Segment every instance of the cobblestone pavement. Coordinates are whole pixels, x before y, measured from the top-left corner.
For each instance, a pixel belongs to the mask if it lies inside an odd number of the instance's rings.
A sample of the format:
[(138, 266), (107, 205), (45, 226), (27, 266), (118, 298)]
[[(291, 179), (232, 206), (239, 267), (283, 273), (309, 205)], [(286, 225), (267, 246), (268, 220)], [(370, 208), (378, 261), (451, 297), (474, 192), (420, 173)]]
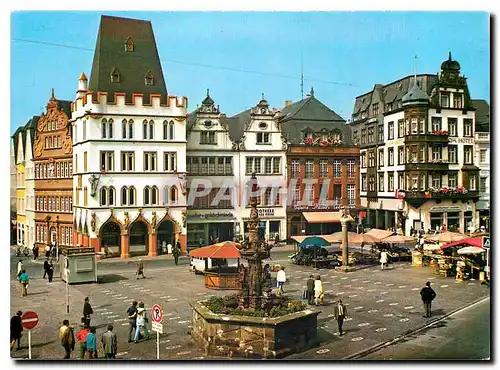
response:
[[(41, 323), (32, 331), (33, 349), (33, 358), (44, 359), (62, 358), (64, 352), (57, 338), (57, 331), (63, 319), (67, 317), (76, 328), (80, 320), (84, 297), (89, 296), (94, 309), (92, 324), (96, 326), (99, 341), (109, 323), (113, 324), (118, 337), (118, 359), (156, 359), (156, 342), (154, 332), (150, 340), (134, 343), (127, 343), (128, 326), (126, 312), (132, 300), (143, 300), (147, 309), (158, 302), (164, 309), (164, 333), (160, 337), (160, 359), (189, 359), (202, 358), (203, 354), (190, 338), (188, 333), (191, 323), (191, 311), (188, 301), (204, 299), (213, 295), (223, 295), (229, 292), (208, 290), (204, 287), (203, 277), (189, 273), (187, 266), (146, 267), (146, 279), (135, 280), (135, 264), (123, 264), (99, 266), (101, 284), (70, 285), (70, 314), (66, 314), (65, 285), (57, 276), (51, 284), (42, 278), (42, 266), (24, 261), (31, 278), (28, 297), (21, 297), (19, 285), (14, 278), (15, 268), (18, 258), (13, 257), (11, 272), (11, 312), (31, 310), (37, 312)], [(321, 274), (325, 290), (325, 303), (319, 316), (318, 332), (321, 342), (320, 347), (293, 356), (289, 358), (338, 359), (365, 349), (419, 327), (434, 319), (489, 295), (489, 290), (475, 281), (460, 283), (451, 278), (445, 279), (436, 275), (428, 268), (414, 268), (408, 263), (394, 263), (389, 270), (381, 271), (375, 266), (364, 268), (345, 274), (335, 270), (318, 270), (308, 267), (291, 265), (284, 257), (286, 253), (273, 254), (272, 263), (279, 263), (285, 266), (290, 281), (285, 287), (286, 294), (297, 297), (301, 296), (306, 280), (310, 274)], [(432, 282), (437, 294), (431, 319), (423, 318), (419, 291), (427, 279)], [(349, 316), (344, 324), (345, 335), (339, 338), (333, 314), (333, 304), (340, 297), (347, 306)], [(11, 352), (14, 358), (27, 358), (27, 333), (22, 338), (22, 350)]]

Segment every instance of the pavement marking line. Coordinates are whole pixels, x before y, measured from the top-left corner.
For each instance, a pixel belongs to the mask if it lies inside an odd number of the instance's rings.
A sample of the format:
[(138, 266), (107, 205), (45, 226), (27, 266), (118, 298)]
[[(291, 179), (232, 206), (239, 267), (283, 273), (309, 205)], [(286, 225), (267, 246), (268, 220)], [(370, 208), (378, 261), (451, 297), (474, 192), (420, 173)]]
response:
[(110, 318), (108, 319), (118, 317), (121, 315), (112, 315), (107, 317)]
[(402, 322), (406, 322), (410, 320), (409, 318), (402, 318), (398, 321)]
[(117, 319), (113, 321), (115, 322), (119, 322), (128, 320), (128, 318), (121, 318), (123, 319)]
[(391, 306), (395, 306), (400, 304), (398, 302), (394, 302), (389, 304)]
[(368, 313), (373, 313), (378, 312), (378, 309), (371, 309), (373, 310), (369, 310)]
[[(415, 335), (415, 334), (427, 329), (450, 317), (452, 317), (458, 314), (486, 301), (490, 299), (490, 295), (477, 301), (470, 305), (460, 308), (433, 321), (415, 330), (406, 333), (386, 342), (382, 342), (375, 345), (365, 350), (362, 350), (355, 353), (343, 357), (342, 359), (353, 359), (360, 358), (364, 357), (369, 354), (377, 351), (381, 349), (397, 343), (409, 336)], [(392, 314), (387, 314), (383, 316), (392, 316)]]
[(388, 294), (388, 292), (386, 291), (382, 292), (379, 293), (382, 295)]
[(395, 285), (392, 283), (390, 283), (385, 285), (388, 287), (393, 286)]
[(116, 356), (122, 356), (126, 354), (128, 354), (128, 352), (124, 351), (126, 352), (121, 352), (116, 354)]
[(413, 306), (405, 306), (404, 309), (412, 309), (415, 307)]
[(359, 326), (357, 327), (363, 327), (368, 326), (371, 324), (369, 323), (361, 323), (357, 325)]
[(406, 285), (400, 285), (402, 286), (398, 286), (398, 288), (406, 288)]
[(342, 295), (346, 292), (337, 292), (336, 295)]
[(190, 322), (190, 320), (185, 320), (183, 321), (179, 321), (178, 324), (185, 324)]
[(356, 338), (352, 338), (351, 341), (356, 341), (354, 342), (359, 341), (363, 340), (363, 337), (354, 337)]
[(129, 325), (129, 323), (123, 323), (120, 325), (125, 326)]
[(356, 306), (358, 307), (354, 307), (354, 311), (355, 310), (363, 309), (363, 306)]
[(352, 294), (354, 295), (350, 295), (349, 298), (353, 298), (359, 296), (356, 294)]
[(360, 279), (356, 278), (351, 280), (352, 282), (357, 281)]
[(382, 315), (385, 317), (391, 317), (395, 316), (391, 313), (387, 314)]
[(186, 355), (192, 352), (190, 351), (185, 351), (177, 353), (178, 356)]
[(419, 288), (413, 288), (410, 290), (415, 291), (419, 290)]
[(387, 330), (384, 326), (383, 328), (379, 328), (374, 331), (378, 332), (382, 332)]
[(448, 285), (444, 285), (440, 286), (442, 288), (446, 288), (450, 286)]
[(375, 289), (371, 289), (367, 290), (367, 292), (374, 292), (377, 290)]
[(352, 319), (352, 317), (346, 317), (344, 321), (351, 321)]
[(179, 316), (175, 316), (177, 317), (169, 317), (168, 320), (174, 320), (182, 318)]
[(315, 353), (320, 354), (324, 354), (329, 352), (331, 350), (327, 349), (323, 349), (319, 350)]
[(180, 345), (173, 345), (171, 346), (167, 346), (166, 348), (167, 350), (179, 348), (182, 346)]

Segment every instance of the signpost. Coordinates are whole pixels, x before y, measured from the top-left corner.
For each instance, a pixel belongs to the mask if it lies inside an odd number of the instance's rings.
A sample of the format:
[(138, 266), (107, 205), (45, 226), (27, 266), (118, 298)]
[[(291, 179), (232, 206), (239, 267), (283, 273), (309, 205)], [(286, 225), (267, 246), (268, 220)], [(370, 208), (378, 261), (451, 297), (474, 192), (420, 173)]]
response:
[(70, 311), (69, 292), (69, 282), (68, 284), (70, 271), (69, 266), (69, 261), (67, 257), (66, 258), (65, 266), (66, 268), (66, 293), (67, 303), (66, 307), (67, 309), (67, 313), (71, 312)]
[(157, 332), (157, 357), (158, 361), (160, 359), (159, 352), (160, 339), (159, 337), (160, 333), (163, 333), (163, 325), (161, 324), (163, 316), (163, 312), (161, 306), (158, 304), (154, 304), (152, 307), (152, 330)]
[(488, 280), (490, 280), (490, 237), (488, 236), (483, 236), (482, 239), (482, 245), (486, 250), (486, 275)]
[(27, 329), (28, 331), (28, 339), (29, 359), (33, 358), (32, 357), (31, 350), (31, 329), (32, 329), (38, 324), (39, 320), (38, 316), (35, 312), (29, 311), (22, 315), (21, 320), (23, 328)]

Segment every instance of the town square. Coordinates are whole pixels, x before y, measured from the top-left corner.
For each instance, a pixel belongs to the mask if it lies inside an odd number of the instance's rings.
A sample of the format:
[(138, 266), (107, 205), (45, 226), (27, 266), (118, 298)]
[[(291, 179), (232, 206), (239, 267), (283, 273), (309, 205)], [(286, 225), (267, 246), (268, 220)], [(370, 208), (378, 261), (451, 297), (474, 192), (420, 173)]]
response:
[[(486, 360), (491, 358), (490, 291), (492, 256), (490, 252), (490, 157), (489, 14), (477, 12), (266, 13), (64, 12), (69, 19), (58, 19), (56, 13), (16, 12), (11, 14), (13, 54), (11, 76), (22, 82), (13, 89), (10, 143), (10, 267), (11, 357), (16, 360), (364, 360)], [(468, 24), (462, 36), (476, 39), (471, 51), (449, 36), (438, 46), (431, 35), (457, 23)], [(43, 77), (28, 62), (35, 53), (46, 55), (40, 63), (54, 62)], [(56, 33), (71, 19), (85, 25), (86, 40), (73, 28), (66, 35)], [(246, 23), (271, 26), (268, 41), (242, 26)], [(347, 36), (340, 25), (350, 21), (359, 22), (361, 29)], [(299, 33), (292, 58), (286, 31)], [(377, 46), (376, 61), (356, 59), (359, 52), (368, 54)], [(361, 35), (379, 28), (386, 37)], [(335, 61), (325, 48), (344, 55)], [(195, 46), (206, 56), (195, 61)], [(340, 38), (320, 38), (330, 32)]]

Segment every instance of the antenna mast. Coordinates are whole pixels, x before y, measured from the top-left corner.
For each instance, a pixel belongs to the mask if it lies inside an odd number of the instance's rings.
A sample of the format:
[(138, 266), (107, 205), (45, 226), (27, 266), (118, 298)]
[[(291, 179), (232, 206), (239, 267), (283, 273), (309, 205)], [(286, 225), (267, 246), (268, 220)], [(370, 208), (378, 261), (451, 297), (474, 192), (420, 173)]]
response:
[(303, 57), (301, 53), (301, 99), (305, 98), (304, 97), (304, 83), (303, 66)]

